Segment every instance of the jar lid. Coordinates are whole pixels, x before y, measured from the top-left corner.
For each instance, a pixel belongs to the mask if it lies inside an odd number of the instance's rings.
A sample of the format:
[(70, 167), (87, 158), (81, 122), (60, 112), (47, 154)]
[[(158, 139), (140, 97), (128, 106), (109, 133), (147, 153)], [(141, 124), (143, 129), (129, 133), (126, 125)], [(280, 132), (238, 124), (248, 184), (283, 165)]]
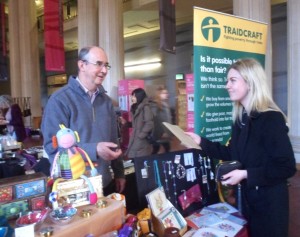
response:
[(53, 235), (54, 228), (51, 226), (47, 227), (45, 227), (40, 230), (40, 232), (39, 232), (41, 237), (49, 237)]

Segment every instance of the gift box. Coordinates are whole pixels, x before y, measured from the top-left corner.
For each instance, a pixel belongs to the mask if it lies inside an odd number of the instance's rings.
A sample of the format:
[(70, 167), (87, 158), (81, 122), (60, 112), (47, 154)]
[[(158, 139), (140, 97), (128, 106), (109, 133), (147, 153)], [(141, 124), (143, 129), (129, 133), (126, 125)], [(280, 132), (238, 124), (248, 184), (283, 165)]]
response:
[(187, 223), (183, 216), (180, 213), (172, 204), (166, 197), (163, 187), (159, 187), (148, 194), (146, 196), (148, 202), (151, 210), (152, 212), (152, 220), (154, 232), (158, 234), (158, 236), (163, 236), (166, 228), (173, 227), (179, 229), (180, 233), (180, 235), (183, 235), (187, 230)]
[(146, 234), (152, 231), (152, 225), (151, 214), (151, 210), (148, 208), (143, 209), (145, 210), (140, 211), (137, 215), (138, 220), (138, 224), (140, 227), (142, 234)]
[(90, 187), (88, 183), (83, 179), (81, 178), (74, 180), (68, 180), (60, 182), (57, 185), (58, 204), (62, 205), (67, 204), (65, 203), (71, 204), (75, 207), (86, 205), (90, 204), (89, 199), (89, 195), (91, 192), (91, 188), (97, 194), (97, 198), (99, 198), (103, 197), (102, 175), (97, 175), (99, 176), (88, 177), (88, 179), (93, 187)]

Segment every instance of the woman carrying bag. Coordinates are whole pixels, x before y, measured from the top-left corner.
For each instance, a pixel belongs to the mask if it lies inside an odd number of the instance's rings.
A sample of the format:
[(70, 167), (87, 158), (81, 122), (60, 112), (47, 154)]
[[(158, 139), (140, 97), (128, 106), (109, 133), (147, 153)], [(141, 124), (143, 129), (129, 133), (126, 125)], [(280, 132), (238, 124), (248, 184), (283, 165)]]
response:
[(128, 148), (125, 154), (128, 158), (132, 158), (151, 155), (152, 150), (152, 146), (147, 139), (148, 135), (152, 132), (154, 124), (153, 121), (153, 114), (149, 104), (149, 100), (145, 91), (141, 88), (136, 88), (138, 89), (133, 90), (131, 100), (132, 98), (132, 103), (130, 112), (131, 114), (131, 122), (126, 121), (124, 118), (120, 117), (120, 123), (126, 126), (132, 127), (132, 131), (130, 137)]
[(230, 98), (234, 103), (233, 110), (233, 119), (231, 139), (227, 147), (217, 142), (212, 142), (194, 133), (188, 133), (209, 157), (216, 159), (238, 161), (242, 164), (242, 168), (234, 170), (221, 176), (222, 185), (235, 185), (240, 184), (241, 190), (242, 213), (247, 220), (249, 225), (250, 237), (288, 237), (289, 215), (289, 196), (287, 180), (295, 174), (296, 170), (295, 158), (291, 143), (288, 134), (289, 129), (286, 123), (286, 117), (272, 99), (267, 83), (266, 75), (262, 66), (255, 59), (240, 59), (231, 65), (228, 70), (227, 81), (226, 88), (229, 94)]

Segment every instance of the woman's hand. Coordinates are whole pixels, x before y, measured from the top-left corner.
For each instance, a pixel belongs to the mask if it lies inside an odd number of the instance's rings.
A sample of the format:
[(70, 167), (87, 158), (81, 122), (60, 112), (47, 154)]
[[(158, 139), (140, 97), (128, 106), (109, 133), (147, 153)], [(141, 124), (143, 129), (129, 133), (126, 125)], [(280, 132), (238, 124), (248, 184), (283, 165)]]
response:
[(222, 176), (222, 180), (223, 180), (221, 183), (226, 186), (227, 185), (234, 185), (239, 184), (242, 180), (247, 178), (247, 170), (240, 170), (236, 169)]
[(198, 135), (192, 132), (185, 132), (185, 134), (186, 134), (192, 138), (195, 142), (196, 144), (200, 145), (201, 141), (201, 137)]

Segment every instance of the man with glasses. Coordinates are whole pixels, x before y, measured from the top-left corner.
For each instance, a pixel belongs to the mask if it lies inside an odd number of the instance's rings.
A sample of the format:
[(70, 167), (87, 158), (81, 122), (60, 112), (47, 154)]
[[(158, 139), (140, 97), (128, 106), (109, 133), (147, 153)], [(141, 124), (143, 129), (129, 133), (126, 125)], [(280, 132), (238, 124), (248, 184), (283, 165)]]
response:
[[(80, 139), (79, 146), (87, 152), (92, 161), (96, 162), (96, 167), (99, 173), (102, 177), (104, 196), (116, 191), (120, 193), (125, 189), (125, 180), (123, 162), (121, 156), (122, 152), (117, 147), (117, 120), (112, 101), (107, 94), (102, 84), (111, 66), (109, 65), (107, 56), (103, 49), (99, 47), (93, 46), (82, 48), (79, 53), (78, 66), (78, 76), (71, 76), (68, 81), (67, 85), (53, 93), (49, 99), (44, 112), (41, 129), (44, 139), (44, 149), (52, 163), (57, 150), (52, 147), (52, 138), (59, 129), (59, 124), (64, 124), (66, 127), (78, 132)], [(110, 165), (114, 173), (114, 177), (115, 183), (112, 182), (112, 178), (109, 167)]]

